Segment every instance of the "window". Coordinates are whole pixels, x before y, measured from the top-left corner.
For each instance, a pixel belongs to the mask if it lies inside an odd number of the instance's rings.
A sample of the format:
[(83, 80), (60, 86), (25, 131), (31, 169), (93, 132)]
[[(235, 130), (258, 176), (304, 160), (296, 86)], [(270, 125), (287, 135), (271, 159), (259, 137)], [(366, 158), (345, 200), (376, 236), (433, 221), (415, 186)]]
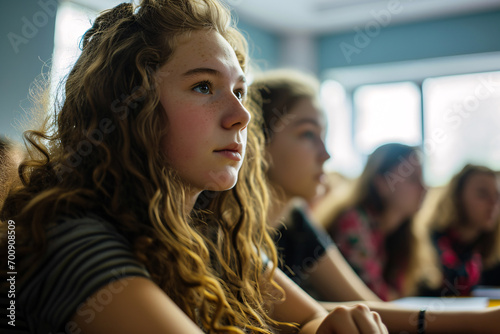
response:
[(410, 145), (420, 145), (422, 140), (421, 129), (421, 111), (420, 102), (421, 100), (419, 87), (410, 82), (362, 86), (355, 91), (354, 98), (355, 115), (354, 134), (354, 142), (359, 152), (364, 155), (368, 155), (376, 148), (382, 144), (389, 142), (399, 142)]
[(362, 168), (359, 154), (355, 151), (352, 140), (352, 119), (351, 108), (348, 102), (346, 93), (342, 85), (335, 81), (331, 80), (327, 80), (321, 84), (320, 96), (327, 118), (327, 131), (325, 143), (328, 151), (331, 157), (325, 164), (325, 170), (330, 171), (336, 171), (348, 177), (354, 177), (358, 176)]
[(54, 48), (51, 75), (51, 94), (54, 98), (58, 86), (68, 73), (74, 64), (81, 52), (80, 47), (81, 40), (85, 32), (91, 27), (91, 23), (96, 16), (96, 12), (68, 1), (63, 1), (59, 3), (56, 19), (54, 42)]
[(484, 165), (494, 169), (500, 169), (500, 72), (490, 72), (477, 74), (450, 76), (429, 79), (425, 80), (423, 85), (424, 107), (424, 151), (426, 155), (425, 171), (427, 182), (431, 185), (440, 185), (445, 183), (467, 163), (472, 163)]

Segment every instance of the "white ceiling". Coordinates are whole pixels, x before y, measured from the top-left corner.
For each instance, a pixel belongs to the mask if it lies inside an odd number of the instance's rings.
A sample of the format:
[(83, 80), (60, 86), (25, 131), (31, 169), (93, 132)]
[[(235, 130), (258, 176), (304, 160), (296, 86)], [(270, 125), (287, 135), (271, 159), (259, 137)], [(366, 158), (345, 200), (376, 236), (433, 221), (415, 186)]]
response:
[[(364, 27), (369, 21), (375, 21), (375, 14), (384, 11), (391, 14), (388, 18), (389, 24), (395, 24), (477, 12), (500, 9), (500, 0), (360, 0), (225, 0), (235, 11), (242, 20), (265, 29), (268, 29), (281, 34), (315, 34), (339, 32), (352, 29), (357, 26)], [(98, 10), (109, 8), (124, 1), (114, 0), (73, 0)], [(138, 0), (134, 0), (137, 4)]]
[(500, 0), (365, 0), (227, 0), (236, 10), (241, 18), (246, 21), (255, 23), (260, 26), (283, 33), (297, 33), (314, 34), (349, 30), (358, 25), (363, 28), (366, 23), (375, 20), (375, 13), (385, 12), (391, 14), (388, 20), (390, 24), (422, 20), (490, 10), (500, 7)]

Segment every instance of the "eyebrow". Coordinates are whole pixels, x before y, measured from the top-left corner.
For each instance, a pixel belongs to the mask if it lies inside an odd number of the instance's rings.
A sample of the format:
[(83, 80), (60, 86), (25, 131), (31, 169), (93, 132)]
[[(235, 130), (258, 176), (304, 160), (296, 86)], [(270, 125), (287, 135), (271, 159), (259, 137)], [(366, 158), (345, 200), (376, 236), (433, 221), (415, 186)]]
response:
[[(195, 68), (189, 70), (182, 74), (182, 76), (187, 77), (193, 76), (201, 74), (207, 74), (220, 77), (222, 74), (221, 72), (215, 69), (209, 68)], [(246, 83), (247, 82), (246, 78), (243, 74), (239, 76), (238, 81)]]

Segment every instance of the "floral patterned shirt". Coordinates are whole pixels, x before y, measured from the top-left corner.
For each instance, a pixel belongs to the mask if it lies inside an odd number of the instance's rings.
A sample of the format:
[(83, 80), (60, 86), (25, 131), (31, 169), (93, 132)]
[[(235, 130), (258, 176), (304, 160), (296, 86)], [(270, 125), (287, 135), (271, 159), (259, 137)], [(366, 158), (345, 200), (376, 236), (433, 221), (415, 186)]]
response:
[[(329, 230), (329, 232), (337, 246), (347, 261), (369, 288), (383, 300), (389, 300), (400, 297), (400, 284), (396, 287), (392, 286), (384, 279), (383, 274), (386, 262), (385, 237), (383, 233), (378, 229), (377, 224), (370, 214), (364, 210), (359, 208), (349, 210), (342, 214)], [(397, 278), (396, 281), (401, 282), (402, 278)]]
[(459, 241), (458, 236), (455, 231), (450, 229), (444, 232), (435, 232), (433, 236), (433, 242), (438, 252), (439, 259), (441, 263), (443, 272), (443, 284), (440, 295), (469, 296), (472, 288), (480, 282), (482, 267), (482, 256), (471, 246), (465, 245)]

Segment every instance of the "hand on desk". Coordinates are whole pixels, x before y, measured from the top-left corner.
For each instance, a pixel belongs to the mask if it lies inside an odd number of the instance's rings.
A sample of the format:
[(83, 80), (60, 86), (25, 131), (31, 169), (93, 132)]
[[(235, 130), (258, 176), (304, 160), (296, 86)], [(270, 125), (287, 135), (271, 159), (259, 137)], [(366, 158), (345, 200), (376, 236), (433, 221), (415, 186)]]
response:
[(357, 305), (353, 306), (340, 306), (332, 310), (323, 321), (317, 330), (317, 334), (333, 334), (331, 333), (339, 334), (343, 333), (347, 334), (382, 333), (388, 333), (386, 326), (382, 323), (381, 318), (378, 313), (370, 311), (368, 307), (364, 305)]

